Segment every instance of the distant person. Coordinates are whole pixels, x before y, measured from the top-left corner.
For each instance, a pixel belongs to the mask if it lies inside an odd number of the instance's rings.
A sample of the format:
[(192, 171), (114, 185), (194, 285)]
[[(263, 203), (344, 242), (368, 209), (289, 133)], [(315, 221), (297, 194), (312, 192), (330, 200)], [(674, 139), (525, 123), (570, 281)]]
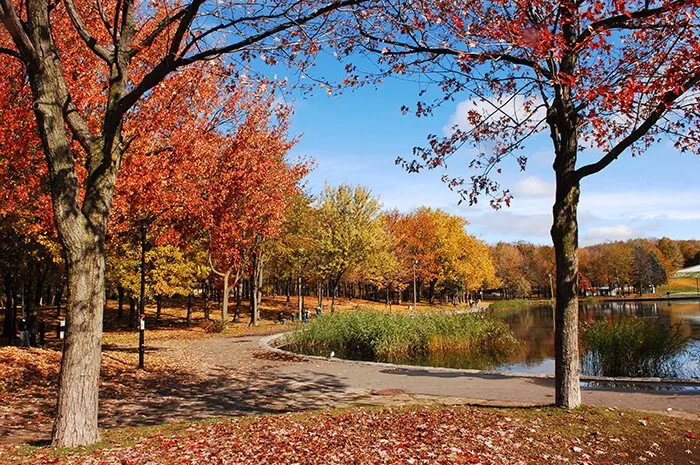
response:
[(30, 347), (30, 341), (28, 324), (26, 318), (21, 318), (19, 323), (20, 339), (20, 347)]

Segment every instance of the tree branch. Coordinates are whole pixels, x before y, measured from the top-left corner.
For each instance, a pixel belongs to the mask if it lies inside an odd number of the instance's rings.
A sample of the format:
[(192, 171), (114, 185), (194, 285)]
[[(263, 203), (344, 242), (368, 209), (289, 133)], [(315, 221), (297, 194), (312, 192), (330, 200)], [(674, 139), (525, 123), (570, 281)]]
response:
[(37, 57), (35, 49), (29, 37), (23, 27), (20, 19), (15, 10), (11, 0), (0, 0), (0, 20), (7, 30), (18, 50), (21, 58), (25, 61), (31, 60), (35, 61)]
[(84, 42), (93, 53), (110, 66), (112, 62), (112, 53), (106, 48), (98, 43), (89, 31), (86, 25), (75, 8), (73, 0), (64, 0), (67, 12), (76, 31)]
[(619, 157), (618, 156), (647, 133), (669, 109), (674, 102), (687, 91), (700, 82), (700, 67), (693, 74), (683, 85), (679, 86), (673, 90), (667, 92), (662, 96), (660, 101), (641, 125), (637, 126), (631, 133), (619, 142), (605, 155), (596, 162), (581, 167), (574, 172), (575, 179), (580, 180), (585, 177), (594, 174), (602, 170)]
[(302, 26), (307, 23), (330, 12), (344, 7), (358, 5), (366, 2), (369, 0), (341, 0), (331, 2), (325, 6), (303, 16), (296, 18), (290, 20), (277, 26), (227, 46), (206, 50), (189, 57), (181, 57), (178, 61), (178, 66), (186, 65), (243, 49), (249, 46), (262, 41), (267, 38), (292, 28)]
[(676, 9), (687, 4), (687, 0), (676, 0), (656, 8), (650, 9), (646, 7), (640, 10), (636, 11), (609, 17), (592, 23), (586, 27), (584, 31), (576, 38), (575, 43), (577, 48), (581, 46), (596, 33), (605, 30), (620, 28), (627, 28), (630, 22), (635, 20), (651, 18)]
[(0, 47), (0, 54), (2, 54), (10, 56), (16, 58), (20, 60), (22, 59), (22, 57), (20, 53), (14, 50), (2, 47)]

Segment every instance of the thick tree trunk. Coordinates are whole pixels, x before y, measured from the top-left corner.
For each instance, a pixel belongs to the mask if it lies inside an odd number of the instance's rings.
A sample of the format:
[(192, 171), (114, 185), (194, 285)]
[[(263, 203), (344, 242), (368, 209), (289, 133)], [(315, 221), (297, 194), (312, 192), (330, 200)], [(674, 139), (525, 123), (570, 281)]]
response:
[[(578, 344), (578, 299), (577, 286), (578, 264), (578, 235), (577, 212), (580, 192), (579, 181), (575, 173), (578, 148), (578, 116), (571, 99), (570, 87), (562, 85), (553, 104), (550, 108), (547, 118), (555, 150), (555, 160), (553, 166), (556, 178), (556, 191), (551, 232), (555, 252), (556, 268), (555, 337), (555, 402), (557, 406), (569, 408), (577, 407), (581, 402), (579, 377), (580, 371)], [(576, 65), (576, 56), (568, 55), (562, 61), (562, 71), (572, 75)], [(566, 26), (565, 35), (573, 37), (570, 26)]]
[(557, 189), (557, 199), (553, 209), (554, 221), (551, 233), (555, 250), (557, 282), (556, 289), (555, 322), (555, 370), (556, 386), (555, 401), (557, 406), (571, 408), (576, 407), (581, 403), (579, 378), (580, 372), (578, 345), (578, 301), (577, 292), (578, 254), (577, 206), (579, 197), (579, 189), (577, 185), (560, 185)]
[(100, 365), (102, 326), (102, 319), (104, 304), (104, 273), (105, 265), (104, 252), (100, 247), (88, 246), (78, 255), (68, 258), (68, 284), (70, 291), (66, 319), (66, 329), (61, 366), (56, 416), (53, 428), (53, 444), (57, 446), (66, 446), (95, 443), (99, 438), (98, 424), (98, 388)]

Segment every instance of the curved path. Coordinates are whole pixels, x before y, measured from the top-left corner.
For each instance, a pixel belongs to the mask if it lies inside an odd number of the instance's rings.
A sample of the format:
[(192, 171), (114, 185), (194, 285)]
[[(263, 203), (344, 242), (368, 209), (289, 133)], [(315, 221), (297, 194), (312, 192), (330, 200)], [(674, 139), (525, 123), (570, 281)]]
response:
[[(395, 405), (440, 403), (445, 404), (476, 404), (506, 406), (531, 406), (552, 404), (554, 397), (553, 379), (545, 377), (519, 377), (436, 368), (408, 367), (294, 356), (265, 346), (270, 337), (242, 336), (212, 338), (178, 343), (176, 347), (160, 347), (163, 355), (191, 361), (192, 366), (205, 371), (216, 381), (215, 386), (204, 387), (200, 395), (189, 398), (177, 392), (170, 393), (169, 411), (171, 418), (182, 418), (293, 411), (315, 408), (356, 405)], [(700, 420), (700, 392), (644, 392), (615, 389), (585, 388), (582, 393), (584, 404), (657, 411)]]

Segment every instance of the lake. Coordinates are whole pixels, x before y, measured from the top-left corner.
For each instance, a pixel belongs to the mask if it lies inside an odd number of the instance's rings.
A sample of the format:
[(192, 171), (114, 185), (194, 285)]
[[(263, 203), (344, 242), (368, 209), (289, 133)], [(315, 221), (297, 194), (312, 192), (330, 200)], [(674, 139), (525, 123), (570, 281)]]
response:
[[(669, 378), (700, 378), (700, 304), (696, 301), (660, 301), (658, 302), (606, 302), (595, 304), (581, 304), (579, 314), (580, 323), (584, 324), (603, 319), (613, 322), (633, 318), (645, 319), (659, 326), (672, 327), (689, 339), (684, 349), (671, 358), (654, 376)], [(517, 311), (505, 318), (515, 335), (524, 342), (517, 352), (503, 360), (488, 361), (467, 359), (459, 357), (442, 357), (438, 358), (424, 357), (419, 360), (403, 360), (401, 363), (456, 368), (466, 368), (532, 374), (554, 374), (554, 329), (553, 310), (550, 305), (541, 305)], [(583, 375), (605, 376), (609, 374), (594, 371), (593, 367), (589, 366), (592, 354), (581, 352)]]
[[(621, 322), (637, 325), (643, 324), (647, 336), (644, 340), (653, 340), (652, 351), (641, 351), (647, 359), (637, 357), (632, 368), (624, 367), (624, 376), (635, 377), (688, 378), (700, 379), (700, 301), (659, 301), (655, 302), (605, 302), (594, 304), (581, 304), (579, 314), (581, 326), (586, 326), (605, 319), (612, 325)], [(554, 330), (553, 309), (549, 304), (517, 310), (507, 315), (502, 316), (521, 343), (511, 355), (500, 355), (498, 359), (480, 354), (462, 355), (458, 354), (444, 355), (424, 355), (384, 360), (399, 364), (442, 367), (531, 374), (554, 374)], [(596, 351), (581, 349), (582, 375), (603, 376), (621, 376), (620, 373), (605, 373), (605, 365)], [(664, 335), (672, 334), (681, 341), (672, 352), (666, 351)], [(619, 367), (618, 355), (628, 352), (616, 350), (608, 357)], [(364, 360), (361, 355), (345, 354), (348, 359)], [(638, 326), (633, 326), (632, 339), (638, 340)], [(657, 354), (660, 350), (665, 354), (657, 359), (655, 354), (648, 358), (647, 353)]]

